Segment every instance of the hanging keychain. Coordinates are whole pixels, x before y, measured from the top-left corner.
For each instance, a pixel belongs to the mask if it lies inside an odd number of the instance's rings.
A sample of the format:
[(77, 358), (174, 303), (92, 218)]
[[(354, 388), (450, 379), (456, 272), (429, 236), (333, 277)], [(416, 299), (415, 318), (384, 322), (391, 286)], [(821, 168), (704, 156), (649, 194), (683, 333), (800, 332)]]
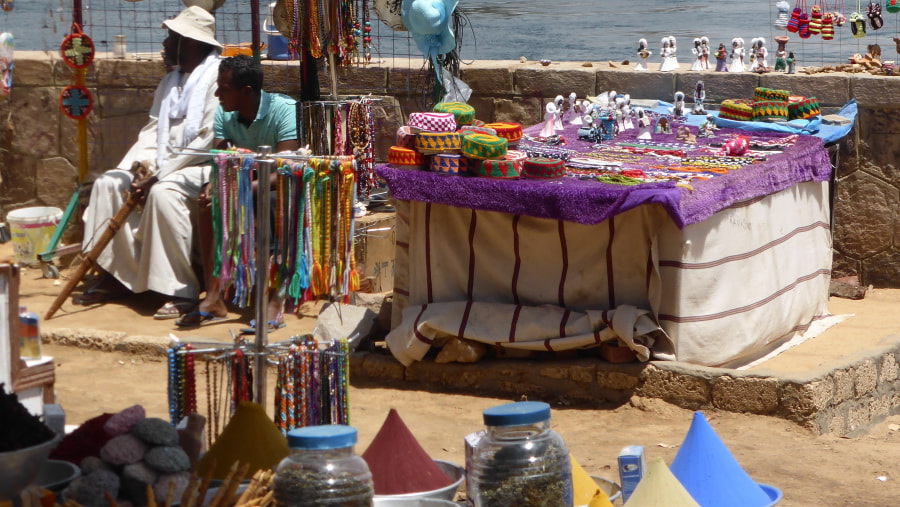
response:
[(822, 7), (818, 4), (818, 0), (816, 2), (811, 8), (810, 13), (809, 30), (811, 34), (816, 35), (820, 34), (822, 29)]
[(867, 5), (866, 11), (869, 21), (870, 27), (874, 30), (878, 30), (882, 28), (884, 23), (882, 15), (881, 7), (880, 3), (872, 1)]
[(801, 0), (802, 7), (802, 11), (798, 25), (798, 34), (801, 39), (805, 39), (810, 38), (811, 34), (809, 24), (810, 24), (809, 17), (806, 11), (806, 5), (805, 0)]
[(793, 33), (798, 33), (801, 16), (803, 13), (801, 7), (801, 0), (797, 0), (797, 1), (788, 21), (786, 28), (787, 31)]
[(828, 11), (827, 1), (823, 0), (823, 15), (822, 22), (821, 35), (823, 40), (832, 40), (834, 37), (834, 30), (833, 26), (834, 20), (832, 12)]
[(857, 10), (850, 15), (849, 19), (851, 27), (851, 32), (854, 38), (864, 38), (866, 34), (866, 27), (865, 18), (860, 13), (860, 5), (859, 0), (857, 0)]

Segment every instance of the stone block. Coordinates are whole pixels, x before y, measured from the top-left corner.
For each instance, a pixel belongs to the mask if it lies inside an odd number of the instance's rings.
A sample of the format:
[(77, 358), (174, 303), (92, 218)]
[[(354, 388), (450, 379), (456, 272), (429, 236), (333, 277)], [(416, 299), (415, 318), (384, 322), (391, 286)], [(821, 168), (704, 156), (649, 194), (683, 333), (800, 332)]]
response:
[[(357, 95), (369, 93), (380, 94), (386, 93), (388, 69), (384, 67), (374, 66), (359, 67), (355, 66), (351, 67), (341, 67), (336, 70), (337, 83), (339, 94), (344, 95)], [(324, 76), (320, 74), (320, 82), (323, 77), (327, 80), (322, 89), (323, 93), (331, 89), (330, 76), (329, 72), (323, 72)]]
[[(887, 250), (874, 255), (864, 260), (862, 264), (861, 281), (866, 285), (871, 284), (878, 287), (891, 288), (896, 288), (900, 287), (900, 258), (900, 252), (893, 250)], [(899, 231), (895, 226), (894, 231)]]
[(390, 321), (391, 315), (392, 297), (390, 293), (364, 293), (358, 292), (353, 295), (355, 305), (367, 308), (374, 312), (377, 316), (375, 330), (387, 333), (390, 329)]
[(832, 404), (839, 404), (852, 398), (854, 394), (853, 378), (851, 372), (844, 370), (835, 370), (833, 374), (834, 384), (835, 386)]
[[(99, 89), (120, 88), (128, 89), (135, 88), (147, 90), (151, 95), (167, 72), (164, 64), (161, 59), (153, 60), (139, 60), (132, 57), (123, 59), (103, 58), (97, 58), (92, 66), (96, 68), (94, 85)], [(63, 79), (70, 75), (70, 71), (60, 73), (59, 79)], [(65, 81), (57, 81), (59, 85), (64, 85)]]
[(360, 340), (366, 339), (371, 333), (378, 315), (368, 308), (348, 304), (326, 303), (320, 310), (317, 318), (314, 336), (318, 341), (328, 341), (345, 337), (349, 339)]
[(830, 405), (833, 398), (834, 388), (833, 379), (827, 378), (806, 383), (799, 383), (791, 381), (786, 382), (781, 388), (781, 405), (786, 412), (787, 419), (795, 420), (803, 420), (809, 418)]
[(889, 248), (892, 242), (895, 218), (892, 210), (897, 210), (900, 199), (897, 188), (864, 173), (858, 171), (839, 182), (835, 191), (834, 228), (835, 248), (852, 258), (862, 259)]
[(16, 94), (14, 100), (9, 104), (10, 118), (15, 130), (12, 151), (41, 158), (59, 155), (59, 125), (63, 116), (59, 109), (59, 95), (62, 89), (47, 87), (40, 88), (26, 88), (12, 91)]
[(460, 77), (473, 91), (473, 97), (480, 96), (504, 96), (514, 93), (514, 71), (508, 67), (482, 66), (480, 61), (473, 66), (462, 68)]
[(860, 397), (874, 391), (877, 386), (877, 368), (875, 362), (871, 360), (867, 360), (861, 365), (853, 368), (852, 372), (854, 383), (855, 396)]
[(614, 371), (598, 370), (596, 374), (597, 384), (600, 388), (606, 388), (616, 390), (626, 390), (633, 389), (639, 384), (640, 378), (638, 375), (634, 375), (622, 372)]
[(842, 436), (846, 435), (847, 431), (847, 419), (845, 414), (839, 413), (835, 413), (831, 418), (827, 425), (827, 432), (838, 436)]
[(264, 80), (264, 89), (270, 92), (286, 94), (290, 96), (297, 97), (301, 91), (300, 67), (298, 62), (289, 62), (285, 61), (273, 62), (263, 62)]
[(860, 261), (851, 258), (842, 253), (836, 251), (833, 256), (832, 273), (832, 278), (837, 278), (849, 276), (861, 276), (862, 268)]
[(400, 363), (390, 354), (379, 354), (371, 353), (365, 355), (361, 363), (364, 378), (375, 379), (382, 381), (400, 381), (405, 379), (405, 367)]
[(476, 119), (489, 123), (494, 121), (494, 99), (491, 97), (483, 97), (474, 95), (469, 99), (468, 104), (474, 108)]
[(858, 431), (866, 429), (872, 421), (872, 414), (870, 405), (866, 403), (861, 403), (850, 407), (847, 413), (847, 419), (846, 434), (851, 435)]
[(104, 120), (125, 116), (135, 116), (137, 123), (135, 133), (149, 121), (149, 112), (153, 104), (153, 89), (145, 88), (129, 88), (125, 89), (109, 88), (99, 88), (94, 95), (94, 114), (98, 114)]
[(863, 74), (856, 74), (850, 82), (850, 96), (855, 98), (860, 107), (876, 107), (883, 108), (888, 107), (893, 108), (900, 107), (900, 81), (893, 77), (878, 76), (874, 76)]
[(884, 385), (892, 382), (898, 379), (898, 365), (894, 353), (886, 353), (882, 359), (879, 377), (879, 385)]
[(711, 389), (709, 380), (688, 374), (674, 371), (664, 370), (654, 366), (645, 368), (641, 375), (642, 383), (638, 391), (639, 396), (658, 398), (683, 407), (693, 409), (705, 406), (710, 402)]
[[(62, 58), (57, 53), (53, 53), (50, 61), (51, 71), (53, 78), (53, 84), (61, 88), (74, 83), (75, 79), (75, 69), (73, 69), (63, 62)], [(97, 82), (97, 65), (92, 64), (85, 68), (85, 82), (90, 84)], [(100, 61), (95, 58), (95, 63)]]
[[(78, 121), (69, 118), (64, 115), (60, 114), (59, 135), (60, 142), (59, 147), (59, 155), (73, 161), (77, 161), (79, 156), (78, 131)], [(87, 164), (89, 168), (96, 167), (99, 156), (103, 149), (103, 144), (98, 138), (100, 127), (99, 123), (91, 120), (98, 113), (92, 112), (88, 117), (86, 133)], [(136, 136), (130, 141), (134, 142)]]
[(77, 184), (77, 167), (73, 166), (67, 159), (60, 157), (54, 157), (41, 160), (38, 166), (36, 177), (37, 198), (45, 205), (65, 209)]
[(53, 65), (49, 57), (40, 52), (32, 52), (32, 56), (20, 56), (20, 52), (16, 51), (14, 58), (14, 67), (12, 75), (12, 87), (11, 96), (13, 100), (17, 100), (16, 92), (18, 87), (23, 86), (34, 87), (47, 86), (51, 84), (47, 77), (52, 75), (52, 71)]
[(568, 378), (568, 368), (563, 365), (554, 365), (552, 366), (543, 366), (538, 369), (538, 374), (543, 377), (559, 380)]
[(581, 365), (575, 364), (570, 366), (569, 367), (569, 377), (572, 381), (583, 384), (587, 384), (593, 382), (596, 376), (596, 367), (589, 365)]
[(536, 124), (540, 121), (543, 115), (543, 106), (540, 100), (536, 98), (524, 98), (520, 100), (496, 99), (494, 105), (494, 122), (512, 122), (519, 123), (525, 126)]
[(791, 95), (797, 95), (809, 97), (815, 96), (819, 102), (820, 107), (841, 106), (850, 101), (850, 77), (846, 75), (830, 74), (811, 75), (795, 74), (791, 75), (779, 73), (769, 73), (760, 76), (760, 86), (768, 88), (788, 90)]
[[(391, 68), (388, 73), (388, 79), (387, 84), (389, 92), (395, 95), (420, 96), (425, 87), (427, 79), (427, 71), (423, 68), (416, 67), (412, 68)], [(421, 111), (421, 109), (417, 109), (413, 111)]]
[(632, 99), (654, 99), (672, 102), (676, 87), (677, 73), (601, 70), (596, 72), (596, 86), (594, 95), (607, 91), (614, 90), (625, 93), (629, 93)]
[(860, 134), (869, 150), (864, 154), (866, 159), (872, 160), (875, 165), (879, 165), (883, 163), (890, 163), (895, 164), (896, 160), (891, 156), (892, 152), (888, 154), (883, 154), (875, 151), (886, 149), (896, 148), (898, 141), (892, 138), (884, 138), (878, 136), (892, 136), (900, 133), (900, 122), (897, 121), (898, 109), (894, 108), (859, 108), (857, 123)]
[[(703, 81), (706, 94), (705, 104), (712, 106), (717, 104), (726, 99), (745, 98), (752, 98), (754, 90), (759, 84), (759, 75), (751, 73), (703, 72), (684, 72), (675, 74), (676, 79), (675, 91), (681, 91), (685, 94), (687, 102), (691, 104), (697, 81)], [(670, 102), (674, 101), (671, 93), (668, 97), (654, 97)]]
[(733, 377), (725, 375), (716, 379), (712, 389), (712, 404), (721, 409), (734, 412), (746, 412), (758, 414), (765, 414), (773, 412), (778, 406), (777, 380), (768, 378), (740, 377)]
[(574, 91), (580, 98), (590, 94), (596, 89), (595, 84), (596, 80), (595, 71), (591, 69), (570, 69), (549, 71), (544, 69), (526, 68), (517, 68), (515, 72), (514, 83), (516, 93), (526, 97), (541, 97), (551, 102), (557, 95), (567, 96)]
[(869, 405), (872, 417), (873, 420), (880, 419), (889, 415), (890, 413), (890, 395), (880, 395), (872, 398)]

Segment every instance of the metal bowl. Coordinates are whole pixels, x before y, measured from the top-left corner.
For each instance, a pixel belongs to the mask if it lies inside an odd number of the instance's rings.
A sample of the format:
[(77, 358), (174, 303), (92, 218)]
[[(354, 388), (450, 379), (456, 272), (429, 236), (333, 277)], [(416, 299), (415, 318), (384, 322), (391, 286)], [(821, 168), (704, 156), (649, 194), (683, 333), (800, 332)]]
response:
[[(465, 478), (465, 469), (448, 461), (436, 459), (434, 461), (441, 469), (454, 483), (442, 488), (430, 491), (393, 495), (375, 495), (375, 501), (417, 499), (433, 499), (453, 501), (457, 490)], [(388, 506), (393, 504), (378, 503), (378, 505)], [(401, 504), (405, 506), (408, 504)]]
[(46, 461), (51, 451), (62, 438), (56, 434), (51, 440), (34, 446), (19, 450), (0, 453), (0, 500), (14, 498), (33, 481)]
[(57, 493), (61, 491), (73, 480), (77, 478), (81, 475), (81, 470), (78, 466), (66, 461), (56, 460), (47, 460), (35, 478), (32, 482), (36, 485)]
[[(603, 477), (591, 475), (591, 477), (597, 485), (607, 496), (612, 504), (617, 505), (617, 502), (622, 496), (621, 490), (619, 485), (613, 481), (603, 478)], [(587, 504), (583, 505), (577, 507), (586, 507)]]

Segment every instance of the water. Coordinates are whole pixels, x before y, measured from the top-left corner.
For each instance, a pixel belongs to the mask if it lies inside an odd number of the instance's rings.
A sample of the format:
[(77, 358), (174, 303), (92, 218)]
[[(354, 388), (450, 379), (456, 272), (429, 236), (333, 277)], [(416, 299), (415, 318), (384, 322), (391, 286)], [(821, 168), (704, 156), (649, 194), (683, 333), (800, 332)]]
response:
[[(769, 64), (774, 65), (774, 36), (787, 33), (771, 26), (776, 14), (775, 2), (761, 1), (729, 2), (705, 2), (681, 0), (642, 2), (619, 0), (460, 0), (460, 8), (468, 17), (471, 25), (463, 29), (462, 60), (485, 59), (517, 60), (521, 55), (531, 60), (543, 59), (577, 61), (636, 60), (637, 39), (646, 38), (653, 53), (649, 61), (651, 69), (659, 62), (660, 39), (671, 34), (678, 40), (678, 58), (681, 63), (690, 63), (693, 37), (708, 36), (713, 50), (723, 41), (728, 48), (733, 37), (743, 37), (748, 48), (753, 37), (765, 37), (770, 51)], [(91, 36), (99, 51), (111, 51), (114, 34), (126, 35), (129, 52), (156, 53), (165, 34), (158, 24), (162, 19), (173, 16), (184, 7), (180, 0), (83, 0), (85, 32)], [(17, 49), (56, 51), (71, 22), (71, 0), (15, 0), (13, 11), (0, 13), (0, 30), (14, 33)], [(818, 35), (804, 41), (791, 33), (787, 50), (794, 51), (800, 65), (831, 65), (844, 62), (853, 53), (865, 53), (867, 44), (880, 44), (885, 59), (897, 59), (893, 37), (900, 37), (900, 17), (884, 12), (884, 29), (869, 32), (865, 38), (853, 39), (848, 24), (835, 28), (835, 40), (823, 41)], [(217, 14), (220, 40), (230, 44), (250, 40), (250, 0), (228, 0)], [(419, 55), (404, 32), (394, 32), (373, 19), (375, 54), (385, 57)], [(848, 1), (843, 11), (847, 18), (857, 5)], [(268, 12), (264, 0), (260, 6), (262, 18)]]

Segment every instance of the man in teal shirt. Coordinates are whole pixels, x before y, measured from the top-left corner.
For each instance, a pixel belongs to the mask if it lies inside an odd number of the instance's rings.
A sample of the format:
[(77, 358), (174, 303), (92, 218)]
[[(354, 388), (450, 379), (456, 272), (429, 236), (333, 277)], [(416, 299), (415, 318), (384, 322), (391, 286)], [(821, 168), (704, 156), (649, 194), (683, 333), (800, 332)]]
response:
[[(234, 147), (256, 151), (260, 145), (272, 146), (275, 152), (294, 151), (299, 148), (296, 120), (296, 102), (287, 96), (262, 92), (263, 70), (250, 56), (239, 55), (222, 60), (219, 66), (216, 96), (221, 103), (215, 115), (214, 130), (214, 147), (219, 150)], [(212, 275), (214, 258), (209, 191), (208, 183), (200, 194), (199, 239), (204, 274), (207, 290), (206, 295), (195, 310), (183, 316), (176, 324), (183, 327), (195, 326), (227, 316), (227, 308), (217, 279)], [(283, 318), (281, 314), (282, 297), (270, 297), (267, 314), (270, 329), (283, 326)], [(275, 181), (273, 173), (270, 185)]]

